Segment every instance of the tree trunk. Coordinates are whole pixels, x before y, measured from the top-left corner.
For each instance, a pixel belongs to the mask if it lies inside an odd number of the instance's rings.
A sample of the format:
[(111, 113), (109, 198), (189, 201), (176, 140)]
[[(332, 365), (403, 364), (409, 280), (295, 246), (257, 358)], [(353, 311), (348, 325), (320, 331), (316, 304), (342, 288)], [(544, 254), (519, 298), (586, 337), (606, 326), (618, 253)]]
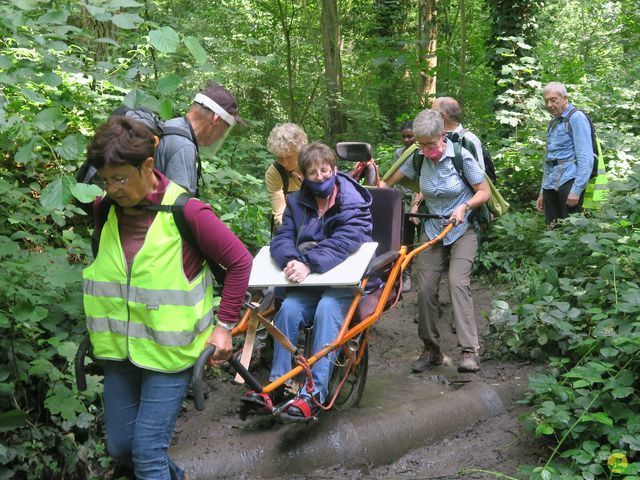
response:
[(321, 27), (323, 38), (323, 43), (325, 74), (325, 78), (327, 86), (328, 100), (328, 134), (331, 140), (337, 135), (343, 134), (346, 130), (346, 117), (342, 109), (341, 100), (343, 91), (341, 58), (340, 51), (340, 28), (339, 24), (337, 0), (322, 0)]
[(289, 117), (290, 121), (295, 123), (297, 121), (296, 108), (296, 104), (294, 95), (293, 68), (292, 56), (291, 35), (292, 25), (295, 14), (295, 2), (292, 2), (292, 9), (290, 17), (288, 15), (286, 5), (283, 5), (282, 1), (278, 0), (279, 19), (285, 41), (286, 49), (287, 88), (289, 108)]
[(465, 0), (459, 0), (460, 16), (460, 75), (459, 86), (458, 101), (461, 106), (464, 102), (464, 96), (466, 57), (466, 23)]
[(418, 93), (422, 107), (427, 107), (435, 97), (436, 91), (436, 82), (435, 69), (437, 66), (437, 57), (436, 53), (437, 45), (437, 29), (436, 0), (419, 0), (418, 31), (418, 60), (420, 68), (420, 76), (418, 89)]

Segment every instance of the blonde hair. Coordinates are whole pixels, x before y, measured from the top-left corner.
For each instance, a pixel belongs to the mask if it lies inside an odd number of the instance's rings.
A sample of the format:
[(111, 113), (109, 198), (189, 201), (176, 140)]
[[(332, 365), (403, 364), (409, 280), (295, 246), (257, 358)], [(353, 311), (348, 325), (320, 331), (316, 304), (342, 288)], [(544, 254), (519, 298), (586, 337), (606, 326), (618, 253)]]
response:
[(267, 150), (278, 158), (285, 157), (299, 152), (302, 147), (308, 143), (307, 135), (298, 124), (290, 123), (285, 123), (281, 124), (277, 124), (271, 131), (267, 140)]

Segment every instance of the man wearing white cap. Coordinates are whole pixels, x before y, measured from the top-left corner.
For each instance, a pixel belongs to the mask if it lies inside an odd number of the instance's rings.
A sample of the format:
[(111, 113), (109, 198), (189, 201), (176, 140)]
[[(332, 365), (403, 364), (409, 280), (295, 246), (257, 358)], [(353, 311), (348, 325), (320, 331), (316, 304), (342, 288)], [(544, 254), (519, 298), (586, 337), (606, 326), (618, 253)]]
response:
[(179, 129), (184, 131), (185, 135), (171, 134), (161, 136), (155, 156), (155, 166), (171, 180), (187, 189), (192, 194), (196, 194), (198, 186), (198, 181), (201, 176), (201, 166), (198, 157), (198, 149), (203, 146), (212, 147), (217, 151), (232, 128), (238, 123), (242, 125), (247, 125), (238, 115), (238, 109), (236, 99), (230, 92), (220, 85), (212, 83), (196, 95), (186, 116), (172, 119), (165, 122), (165, 127), (171, 130)]

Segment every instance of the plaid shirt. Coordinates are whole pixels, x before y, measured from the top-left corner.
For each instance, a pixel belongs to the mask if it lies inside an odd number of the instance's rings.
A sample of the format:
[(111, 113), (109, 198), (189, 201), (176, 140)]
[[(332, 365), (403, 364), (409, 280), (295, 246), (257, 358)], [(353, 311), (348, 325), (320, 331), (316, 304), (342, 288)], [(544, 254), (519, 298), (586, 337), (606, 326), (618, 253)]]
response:
[[(447, 140), (446, 149), (442, 158), (435, 164), (429, 159), (423, 156), (419, 182), (420, 189), (425, 198), (425, 202), (431, 214), (442, 215), (448, 218), (458, 206), (463, 204), (473, 197), (475, 192), (471, 192), (457, 172), (453, 163), (455, 155), (452, 142)], [(485, 175), (478, 163), (467, 150), (462, 149), (464, 175), (472, 186), (484, 181)], [(443, 241), (443, 245), (450, 245), (463, 235), (470, 225), (467, 220), (468, 212), (464, 222), (453, 228), (445, 237)], [(442, 221), (435, 219), (426, 219), (424, 223), (424, 230), (429, 239), (435, 238), (443, 228)], [(414, 179), (416, 175), (411, 157), (400, 168), (400, 172), (407, 177)]]

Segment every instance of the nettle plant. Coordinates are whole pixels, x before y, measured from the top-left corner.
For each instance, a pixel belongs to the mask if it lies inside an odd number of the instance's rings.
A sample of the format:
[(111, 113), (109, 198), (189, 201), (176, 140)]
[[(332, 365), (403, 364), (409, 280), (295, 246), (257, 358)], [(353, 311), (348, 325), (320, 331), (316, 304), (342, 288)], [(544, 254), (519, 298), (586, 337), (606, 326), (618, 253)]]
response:
[[(573, 216), (553, 230), (541, 230), (540, 234), (518, 240), (528, 244), (519, 248), (515, 255), (522, 255), (524, 261), (519, 283), (522, 287), (509, 293), (516, 295), (515, 301), (496, 300), (490, 319), (492, 334), (497, 343), (514, 353), (548, 363), (549, 369), (530, 378), (526, 401), (533, 409), (527, 420), (536, 434), (546, 436), (555, 447), (545, 465), (528, 471), (532, 478), (596, 478), (607, 474), (607, 459), (614, 453), (624, 454), (631, 464), (626, 469), (629, 478), (636, 478), (638, 454), (640, 450), (640, 398), (637, 394), (640, 363), (640, 284), (640, 228), (640, 166), (636, 165), (627, 182), (616, 184), (612, 197), (603, 209), (589, 217)], [(503, 227), (501, 237), (494, 240), (489, 248), (497, 259), (514, 244), (518, 233)], [(518, 268), (510, 264), (511, 274), (515, 275)], [(505, 265), (495, 262), (494, 266), (505, 269)]]

